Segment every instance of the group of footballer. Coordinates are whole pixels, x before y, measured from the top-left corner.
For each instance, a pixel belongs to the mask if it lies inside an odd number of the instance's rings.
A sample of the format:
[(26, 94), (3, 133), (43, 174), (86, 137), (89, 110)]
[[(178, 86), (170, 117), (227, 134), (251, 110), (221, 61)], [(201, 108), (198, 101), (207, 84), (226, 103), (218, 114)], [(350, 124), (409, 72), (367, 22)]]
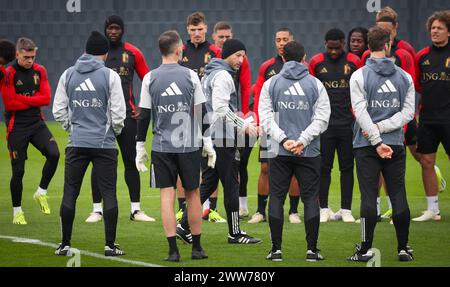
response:
[[(199, 11), (188, 16), (186, 25), (189, 40), (183, 44), (177, 31), (165, 31), (158, 39), (163, 64), (151, 72), (140, 49), (123, 40), (125, 25), (122, 18), (114, 15), (107, 18), (104, 27), (107, 49), (102, 35), (91, 34), (86, 48), (88, 66), (99, 61), (118, 75), (123, 100), (117, 108), (91, 102), (93, 108), (105, 109), (107, 125), (113, 125), (115, 139), (119, 145), (125, 169), (124, 176), (130, 195), (132, 221), (156, 221), (140, 208), (140, 172), (147, 171), (145, 143), (147, 131), (151, 121), (153, 133), (151, 175), (152, 186), (161, 189), (161, 215), (169, 247), (168, 261), (181, 261), (175, 238), (193, 245), (192, 259), (208, 258), (200, 243), (201, 219), (228, 223), (228, 242), (234, 244), (254, 244), (262, 242), (240, 229), (239, 220), (249, 216), (247, 203), (248, 163), (253, 146), (260, 139), (259, 158), (261, 169), (258, 181), (258, 208), (248, 223), (269, 221), (272, 244), (267, 260), (282, 261), (281, 242), (284, 202), (288, 192), (290, 198), (289, 221), (294, 224), (302, 223), (297, 210), (301, 198), (305, 205), (304, 218), (308, 246), (306, 260), (311, 261), (324, 260), (317, 247), (319, 224), (333, 220), (361, 223), (362, 241), (348, 261), (368, 261), (373, 255), (370, 250), (376, 222), (388, 217), (397, 230), (399, 260), (413, 260), (412, 250), (407, 244), (410, 218), (404, 183), (405, 168), (404, 147), (408, 148), (421, 167), (428, 209), (412, 221), (441, 220), (437, 194), (445, 189), (445, 181), (436, 165), (436, 153), (441, 142), (450, 158), (450, 48), (448, 42), (450, 34), (450, 11), (436, 11), (426, 22), (432, 44), (416, 53), (411, 44), (397, 38), (398, 15), (391, 7), (384, 7), (377, 13), (374, 28), (355, 27), (347, 35), (340, 29), (332, 28), (325, 34), (325, 52), (313, 56), (307, 62), (305, 50), (289, 28), (279, 28), (275, 34), (276, 55), (261, 64), (256, 82), (252, 85), (248, 56), (252, 56), (243, 42), (233, 38), (232, 26), (227, 22), (217, 22), (213, 31), (214, 45), (206, 39), (208, 28), (205, 15)], [(0, 85), (5, 111), (6, 135), (12, 170), (10, 185), (14, 224), (27, 224), (21, 205), (27, 150), (30, 143), (46, 157), (39, 186), (33, 197), (44, 214), (51, 214), (47, 199), (47, 189), (56, 171), (60, 155), (57, 143), (46, 124), (40, 108), (51, 104), (51, 91), (45, 67), (35, 63), (37, 47), (31, 39), (23, 37), (14, 44), (6, 40), (0, 40)], [(115, 180), (106, 183), (102, 178), (110, 176), (102, 168), (93, 168), (91, 177), (93, 211), (85, 221), (92, 223), (105, 220), (105, 256), (117, 256), (126, 254), (114, 243), (118, 212), (104, 202), (113, 191), (112, 205), (116, 205)], [(78, 149), (91, 148), (90, 144), (77, 146), (73, 125), (89, 125), (90, 115), (79, 111), (70, 103), (72, 78), (65, 74), (61, 77), (56, 94), (60, 110), (52, 109), (55, 117), (71, 135), (70, 146), (78, 148), (73, 160), (83, 158)], [(55, 253), (59, 255), (70, 255), (70, 240), (78, 185), (66, 175), (61, 213), (63, 229), (63, 242)], [(200, 143), (186, 142), (184, 133), (175, 145), (172, 136), (176, 126), (164, 109), (172, 104), (178, 105), (176, 110), (187, 115), (192, 126), (199, 123)], [(327, 205), (335, 152), (339, 157), (341, 208), (335, 213)], [(361, 194), (361, 219), (355, 220), (351, 210), (353, 192), (355, 159)], [(75, 94), (88, 99), (97, 85), (93, 76), (76, 84)], [(226, 220), (217, 211), (217, 191), (219, 181), (223, 186)], [(142, 81), (140, 104), (136, 105), (132, 85), (135, 71)], [(381, 215), (380, 191), (384, 184), (389, 209)], [(83, 59), (79, 58), (74, 73), (92, 73), (83, 69)], [(110, 112), (123, 113), (114, 124)], [(67, 200), (71, 184), (75, 187), (74, 196)], [(174, 210), (174, 197), (178, 195), (179, 211)], [(400, 130), (402, 141), (396, 146), (397, 136)], [(381, 84), (372, 90), (371, 86), (379, 80)], [(174, 102), (172, 95), (184, 98)], [(73, 206), (73, 213), (66, 210), (68, 205)], [(88, 155), (95, 167), (97, 160)]]

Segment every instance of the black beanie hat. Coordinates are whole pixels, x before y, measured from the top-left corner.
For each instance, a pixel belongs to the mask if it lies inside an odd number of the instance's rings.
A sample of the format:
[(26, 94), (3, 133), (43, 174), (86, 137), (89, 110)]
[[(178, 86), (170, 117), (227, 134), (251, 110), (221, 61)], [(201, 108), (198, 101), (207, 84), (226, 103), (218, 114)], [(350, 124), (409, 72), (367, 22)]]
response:
[(120, 26), (122, 30), (122, 36), (124, 33), (124, 22), (122, 18), (120, 16), (116, 15), (112, 15), (108, 17), (107, 18), (105, 21), (104, 31), (106, 36), (106, 30), (108, 26), (112, 24), (116, 24)]
[(246, 50), (246, 48), (244, 44), (240, 41), (236, 39), (230, 39), (226, 40), (223, 46), (222, 53), (222, 59), (225, 59), (235, 53), (241, 50), (247, 51)]
[(87, 40), (85, 49), (87, 54), (96, 55), (94, 56), (102, 55), (106, 54), (109, 50), (109, 43), (105, 36), (104, 36), (100, 33), (97, 31), (92, 31), (91, 34)]

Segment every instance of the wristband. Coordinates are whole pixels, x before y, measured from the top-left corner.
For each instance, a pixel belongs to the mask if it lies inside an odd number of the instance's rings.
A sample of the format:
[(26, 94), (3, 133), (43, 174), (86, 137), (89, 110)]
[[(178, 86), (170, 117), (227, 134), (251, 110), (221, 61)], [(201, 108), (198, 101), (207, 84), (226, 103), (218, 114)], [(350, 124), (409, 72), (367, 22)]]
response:
[(376, 148), (377, 148), (384, 143), (381, 141), (374, 146)]

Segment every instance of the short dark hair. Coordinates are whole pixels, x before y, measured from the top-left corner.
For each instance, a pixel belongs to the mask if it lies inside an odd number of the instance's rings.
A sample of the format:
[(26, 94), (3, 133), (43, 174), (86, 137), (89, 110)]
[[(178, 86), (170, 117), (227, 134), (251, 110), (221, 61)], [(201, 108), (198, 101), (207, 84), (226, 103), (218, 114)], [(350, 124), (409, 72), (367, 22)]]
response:
[(33, 51), (38, 49), (34, 42), (30, 39), (25, 37), (22, 37), (18, 39), (16, 45), (16, 50), (18, 51), (22, 50), (29, 51)]
[(221, 22), (217, 22), (214, 27), (213, 31), (216, 32), (219, 30), (232, 30), (232, 28), (231, 24), (225, 21), (219, 21)]
[(15, 58), (16, 49), (15, 44), (5, 39), (0, 39), (0, 57), (2, 58), (8, 63), (14, 60)]
[(373, 26), (375, 27), (370, 28), (368, 32), (368, 42), (369, 48), (372, 52), (381, 51), (383, 50), (386, 43), (390, 43), (390, 31), (377, 26)]
[(325, 36), (325, 41), (334, 40), (345, 40), (345, 35), (343, 31), (337, 28), (333, 28), (328, 31)]
[(165, 56), (169, 55), (173, 53), (176, 46), (182, 42), (181, 38), (178, 32), (174, 30), (170, 30), (165, 32), (161, 34), (158, 40), (159, 46), (160, 51), (163, 56)]
[(206, 17), (204, 13), (202, 12), (197, 11), (189, 15), (187, 19), (187, 26), (192, 25), (196, 26), (202, 23), (206, 24)]
[(426, 25), (427, 31), (429, 32), (431, 31), (431, 27), (433, 23), (433, 22), (437, 20), (443, 23), (447, 26), (448, 31), (450, 31), (450, 10), (444, 10), (442, 11), (437, 11), (432, 14), (428, 19)]
[(397, 23), (395, 19), (389, 16), (385, 16), (383, 17), (377, 18), (376, 23), (383, 22), (389, 22), (393, 24), (391, 25), (395, 26)]
[(305, 55), (305, 50), (304, 46), (300, 43), (295, 41), (290, 41), (284, 46), (283, 51), (284, 49), (284, 54), (283, 56), (286, 62), (290, 61), (294, 61), (301, 62), (301, 61)]
[(279, 32), (288, 32), (290, 36), (293, 36), (293, 33), (289, 28), (285, 27), (281, 27), (283, 28), (278, 28), (275, 33), (275, 34)]

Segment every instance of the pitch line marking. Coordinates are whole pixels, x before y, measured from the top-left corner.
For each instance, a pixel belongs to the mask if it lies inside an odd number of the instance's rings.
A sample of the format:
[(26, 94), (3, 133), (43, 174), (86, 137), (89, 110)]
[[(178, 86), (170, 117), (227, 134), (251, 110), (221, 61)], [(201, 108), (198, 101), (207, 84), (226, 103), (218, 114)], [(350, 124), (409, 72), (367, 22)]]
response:
[[(131, 260), (115, 257), (105, 257), (104, 255), (96, 253), (83, 250), (80, 250), (80, 254), (96, 258), (131, 264), (139, 266), (150, 267), (162, 267), (164, 266), (139, 261)], [(12, 242), (32, 244), (42, 246), (52, 247), (56, 249), (60, 245), (54, 243), (44, 242), (40, 240), (28, 238), (16, 237), (10, 236), (0, 235), (0, 239), (12, 240)]]

